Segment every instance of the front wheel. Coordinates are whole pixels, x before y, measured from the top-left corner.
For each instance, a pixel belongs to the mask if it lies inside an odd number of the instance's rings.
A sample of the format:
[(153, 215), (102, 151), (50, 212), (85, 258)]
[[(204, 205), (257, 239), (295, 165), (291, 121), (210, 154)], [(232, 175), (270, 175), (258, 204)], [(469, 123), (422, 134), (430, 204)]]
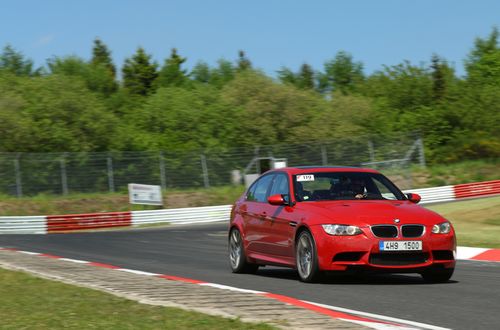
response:
[(431, 283), (443, 283), (448, 282), (451, 277), (452, 277), (454, 271), (454, 267), (450, 269), (431, 269), (421, 273), (421, 275), (426, 282)]
[(301, 281), (310, 283), (317, 281), (320, 277), (321, 273), (319, 269), (318, 262), (317, 253), (315, 243), (313, 238), (309, 231), (302, 231), (299, 235), (297, 240), (296, 247), (296, 265), (299, 277)]
[(238, 229), (235, 228), (231, 230), (229, 237), (229, 259), (231, 268), (233, 273), (254, 273), (258, 270), (258, 265), (250, 263), (246, 260), (246, 256), (244, 250), (242, 238), (240, 233)]

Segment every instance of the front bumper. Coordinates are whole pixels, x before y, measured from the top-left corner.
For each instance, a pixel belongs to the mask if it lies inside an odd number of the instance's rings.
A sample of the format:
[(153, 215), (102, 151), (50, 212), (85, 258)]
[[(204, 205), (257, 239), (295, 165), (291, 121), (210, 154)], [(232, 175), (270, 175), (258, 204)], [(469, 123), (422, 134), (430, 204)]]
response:
[[(319, 268), (326, 271), (342, 271), (350, 269), (358, 269), (377, 270), (387, 272), (420, 272), (430, 268), (455, 268), (456, 242), (453, 229), (447, 234), (433, 234), (430, 227), (426, 229), (423, 236), (415, 238), (381, 238), (374, 236), (368, 227), (362, 229), (363, 233), (355, 236), (333, 236), (326, 233), (320, 224), (310, 228), (316, 242)], [(380, 251), (378, 243), (382, 240), (406, 241), (417, 240), (422, 241), (422, 251)]]

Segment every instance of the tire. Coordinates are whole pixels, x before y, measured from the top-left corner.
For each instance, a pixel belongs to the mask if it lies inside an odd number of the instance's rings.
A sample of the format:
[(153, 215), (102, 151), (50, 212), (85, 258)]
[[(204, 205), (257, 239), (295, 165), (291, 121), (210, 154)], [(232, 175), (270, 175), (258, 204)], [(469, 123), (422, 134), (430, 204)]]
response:
[(426, 282), (431, 283), (443, 283), (448, 282), (451, 277), (452, 277), (454, 271), (454, 267), (450, 269), (431, 269), (421, 273), (421, 275)]
[(255, 273), (259, 266), (255, 264), (248, 262), (245, 254), (244, 249), (242, 238), (239, 230), (234, 227), (230, 232), (228, 241), (229, 259), (231, 269), (233, 273)]
[(295, 251), (296, 259), (296, 265), (298, 274), (301, 281), (311, 283), (315, 282), (319, 280), (322, 274), (319, 269), (316, 246), (313, 238), (309, 231), (305, 230), (299, 234), (296, 243), (296, 247)]

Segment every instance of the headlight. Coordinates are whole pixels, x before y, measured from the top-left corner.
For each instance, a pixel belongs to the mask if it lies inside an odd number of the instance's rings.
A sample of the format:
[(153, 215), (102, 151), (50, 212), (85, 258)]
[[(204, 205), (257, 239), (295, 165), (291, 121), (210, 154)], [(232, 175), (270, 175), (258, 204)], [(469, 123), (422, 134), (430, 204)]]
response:
[(446, 234), (450, 232), (451, 228), (451, 226), (449, 222), (444, 222), (442, 223), (441, 223), (434, 225), (432, 229), (432, 233), (439, 234)]
[(322, 225), (322, 226), (326, 233), (331, 234), (329, 235), (344, 236), (351, 236), (361, 234), (362, 232), (360, 228), (356, 226), (347, 225), (331, 224), (325, 224), (327, 225)]

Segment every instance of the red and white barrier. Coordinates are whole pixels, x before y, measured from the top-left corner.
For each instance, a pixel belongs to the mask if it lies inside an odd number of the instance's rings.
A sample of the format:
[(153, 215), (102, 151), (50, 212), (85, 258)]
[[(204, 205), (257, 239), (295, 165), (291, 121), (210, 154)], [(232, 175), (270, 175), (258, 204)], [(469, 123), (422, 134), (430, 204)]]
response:
[[(16, 216), (0, 217), (0, 234), (19, 233), (28, 233), (39, 234), (63, 232), (102, 228), (132, 226), (147, 224), (164, 223), (179, 224), (202, 223), (222, 221), (229, 221), (231, 205), (217, 206), (139, 211), (62, 215), (40, 216)], [(405, 193), (416, 193), (422, 196), (421, 204), (453, 201), (468, 198), (473, 198), (489, 196), (500, 194), (500, 180), (429, 188), (405, 190)]]
[(132, 217), (131, 212), (110, 212), (108, 213), (75, 214), (63, 215), (56, 215), (46, 216), (46, 222), (47, 232), (50, 233), (65, 231), (73, 231), (89, 229), (130, 226), (132, 222)]

